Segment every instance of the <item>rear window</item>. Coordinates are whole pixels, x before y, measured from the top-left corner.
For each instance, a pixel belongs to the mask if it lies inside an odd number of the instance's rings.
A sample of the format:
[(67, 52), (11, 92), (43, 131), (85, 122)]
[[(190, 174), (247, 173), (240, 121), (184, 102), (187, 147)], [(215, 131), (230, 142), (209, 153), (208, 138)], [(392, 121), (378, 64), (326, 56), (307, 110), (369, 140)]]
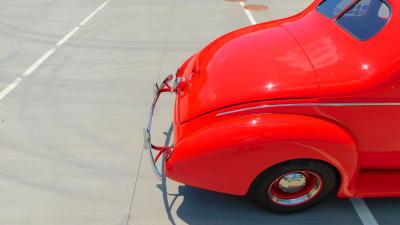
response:
[(360, 0), (346, 12), (338, 18), (337, 23), (346, 30), (350, 33), (357, 38), (361, 40), (368, 40), (374, 36), (384, 27), (388, 20), (390, 16), (390, 9), (388, 5), (384, 2), (380, 0)]
[(379, 33), (388, 21), (391, 15), (391, 10), (388, 4), (385, 0), (325, 0), (317, 7), (317, 11), (329, 18), (337, 18), (337, 24), (356, 38), (360, 40), (367, 40)]
[(326, 0), (320, 4), (317, 8), (318, 11), (326, 16), (330, 18), (334, 18), (335, 17), (347, 7), (351, 4), (353, 0)]

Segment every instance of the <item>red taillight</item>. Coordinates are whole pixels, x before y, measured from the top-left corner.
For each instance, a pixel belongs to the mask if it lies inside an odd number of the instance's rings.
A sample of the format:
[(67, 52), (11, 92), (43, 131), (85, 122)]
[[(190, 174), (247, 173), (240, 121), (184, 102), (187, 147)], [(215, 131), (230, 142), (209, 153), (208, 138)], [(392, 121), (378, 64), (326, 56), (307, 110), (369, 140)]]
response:
[(174, 80), (173, 88), (171, 88), (175, 91), (179, 91), (178, 90), (180, 91), (183, 90), (186, 85), (187, 85), (186, 79), (183, 77), (176, 77), (175, 82)]
[(194, 76), (200, 72), (200, 69), (197, 54), (195, 54), (190, 58), (179, 68), (177, 72), (175, 81), (173, 85), (176, 88), (173, 90), (177, 90), (182, 91), (187, 85), (191, 80), (193, 76)]

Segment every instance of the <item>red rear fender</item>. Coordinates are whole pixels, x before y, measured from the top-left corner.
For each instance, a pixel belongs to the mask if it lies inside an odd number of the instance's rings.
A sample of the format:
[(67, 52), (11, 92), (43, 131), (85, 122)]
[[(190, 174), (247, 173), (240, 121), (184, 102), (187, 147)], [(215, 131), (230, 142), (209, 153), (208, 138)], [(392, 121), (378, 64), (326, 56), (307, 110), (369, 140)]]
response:
[[(342, 178), (342, 184), (339, 192), (339, 196), (352, 196), (354, 192), (354, 180), (358, 170), (357, 150), (352, 136), (345, 130), (336, 124), (326, 120), (307, 116), (284, 114), (266, 114), (262, 115), (250, 115), (235, 117), (220, 117), (218, 121), (211, 123), (204, 121), (205, 126), (189, 134), (185, 134), (183, 138), (174, 148), (172, 155), (167, 162), (167, 176), (173, 179), (190, 185), (221, 192), (239, 195), (244, 195), (255, 178), (264, 170), (278, 163), (294, 159), (307, 158), (325, 161), (337, 168)], [(201, 120), (201, 117), (194, 120)]]

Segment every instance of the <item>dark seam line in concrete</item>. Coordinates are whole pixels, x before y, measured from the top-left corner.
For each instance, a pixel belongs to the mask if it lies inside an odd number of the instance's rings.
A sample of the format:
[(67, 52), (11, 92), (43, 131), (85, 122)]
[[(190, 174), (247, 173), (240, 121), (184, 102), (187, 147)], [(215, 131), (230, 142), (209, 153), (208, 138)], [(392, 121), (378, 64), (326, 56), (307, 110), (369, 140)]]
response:
[[(138, 168), (135, 179), (134, 184), (131, 200), (129, 209), (128, 214), (127, 221), (126, 225), (129, 225), (129, 221), (133, 220), (133, 214), (134, 210), (133, 206), (136, 188), (137, 186), (139, 174), (141, 167), (142, 160), (143, 156), (144, 148), (142, 148)], [(167, 31), (167, 35), (165, 39), (160, 65), (158, 73), (157, 82), (161, 74), (162, 66), (163, 66), (166, 53), (166, 49), (167, 47), (171, 29), (172, 25), (172, 19), (174, 14), (176, 2), (174, 0), (174, 4), (172, 5), (171, 12), (169, 20), (169, 25)]]
[[(136, 177), (135, 176), (134, 186), (131, 199), (130, 205), (128, 213), (127, 221), (126, 225), (129, 225), (130, 220), (131, 216), (131, 213), (133, 213), (133, 205), (135, 193), (138, 181), (139, 174), (140, 172), (141, 166), (144, 150), (144, 148), (143, 147), (141, 153), (139, 163), (137, 170)], [(133, 219), (133, 216), (132, 217)]]
[(162, 68), (164, 64), (165, 57), (168, 44), (168, 43), (170, 36), (172, 25), (172, 21), (174, 13), (176, 7), (176, 3), (174, 0), (171, 10), (171, 12), (169, 20), (169, 25), (168, 27), (166, 39), (165, 38), (163, 49), (160, 66), (158, 72), (157, 83), (160, 77)]

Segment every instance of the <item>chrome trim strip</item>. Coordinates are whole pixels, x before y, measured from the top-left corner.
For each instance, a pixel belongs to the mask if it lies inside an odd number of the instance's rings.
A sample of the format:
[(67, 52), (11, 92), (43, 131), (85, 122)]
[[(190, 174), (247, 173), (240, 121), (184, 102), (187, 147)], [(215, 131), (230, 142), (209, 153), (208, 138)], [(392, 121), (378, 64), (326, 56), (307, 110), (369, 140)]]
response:
[(367, 106), (400, 106), (400, 102), (385, 103), (375, 102), (368, 102), (364, 103), (301, 103), (295, 104), (297, 103), (291, 104), (282, 104), (268, 105), (264, 105), (233, 110), (225, 112), (219, 113), (215, 116), (222, 116), (240, 112), (259, 109), (267, 108), (288, 107), (338, 107), (342, 107)]

